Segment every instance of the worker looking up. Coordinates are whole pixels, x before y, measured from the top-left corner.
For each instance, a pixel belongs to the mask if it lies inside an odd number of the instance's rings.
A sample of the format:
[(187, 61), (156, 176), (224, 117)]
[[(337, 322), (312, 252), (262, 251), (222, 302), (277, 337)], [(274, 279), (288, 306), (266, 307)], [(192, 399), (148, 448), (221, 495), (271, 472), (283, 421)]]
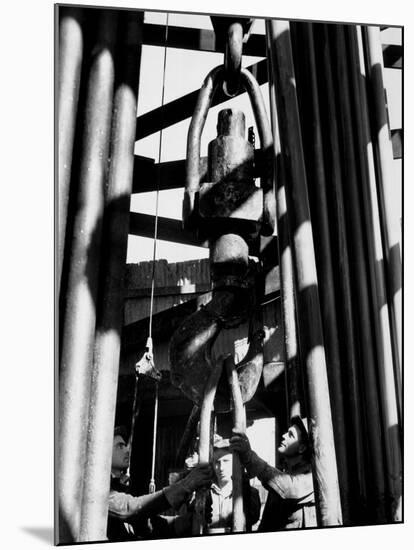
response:
[(244, 432), (234, 430), (230, 442), (230, 446), (233, 451), (238, 452), (242, 463), (250, 477), (257, 477), (269, 492), (268, 501), (258, 531), (271, 531), (285, 529), (312, 527), (317, 525), (313, 485), (310, 462), (310, 446), (308, 435), (306, 418), (293, 417), (288, 430), (283, 436), (278, 451), (284, 462), (283, 470), (271, 466), (258, 456), (251, 448), (248, 438)]
[(127, 436), (125, 428), (116, 426), (114, 434), (111, 475), (111, 483), (108, 506), (108, 526), (107, 533), (108, 539), (112, 541), (135, 540), (149, 535), (145, 521), (149, 517), (170, 508), (177, 508), (193, 495), (196, 489), (209, 485), (213, 476), (212, 467), (207, 464), (198, 465), (191, 469), (185, 477), (176, 483), (154, 493), (140, 496), (133, 496), (130, 492), (122, 477), (128, 466), (130, 449), (127, 444)]

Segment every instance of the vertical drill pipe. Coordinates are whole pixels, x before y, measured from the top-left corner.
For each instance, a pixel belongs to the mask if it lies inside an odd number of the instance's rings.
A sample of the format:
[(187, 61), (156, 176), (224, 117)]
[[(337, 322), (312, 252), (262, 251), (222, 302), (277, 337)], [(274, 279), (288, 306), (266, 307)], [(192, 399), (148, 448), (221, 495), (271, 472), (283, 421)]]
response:
[[(277, 116), (276, 99), (273, 73), (269, 69), (269, 94), (271, 121), (274, 144), (274, 170), (277, 193), (276, 205), (277, 209), (277, 228), (281, 287), (282, 319), (284, 336), (285, 356), (285, 374), (288, 417), (301, 416), (303, 399), (302, 392), (300, 391), (299, 350), (297, 335), (292, 250), (289, 228), (285, 189), (286, 183), (286, 177), (280, 147), (280, 140)], [(267, 34), (267, 48), (270, 49), (269, 34)]]
[[(233, 453), (232, 492), (233, 505), (232, 528), (232, 532), (242, 532), (246, 531), (246, 519), (243, 507), (243, 470), (238, 453)], [(246, 428), (246, 416), (236, 369), (232, 355), (225, 360), (225, 365), (227, 377), (233, 404), (233, 424), (235, 429), (245, 432)]]
[(59, 8), (59, 54), (58, 77), (58, 205), (57, 278), (59, 291), (63, 263), (71, 173), (73, 148), (77, 114), (84, 44), (82, 24), (82, 10), (75, 8), (66, 8)]
[(342, 179), (337, 115), (335, 103), (335, 94), (332, 70), (335, 60), (331, 55), (327, 25), (317, 25), (316, 31), (317, 58), (319, 65), (321, 104), (326, 106), (321, 112), (323, 126), (325, 130), (323, 134), (327, 180), (330, 184), (327, 188), (330, 215), (332, 251), (336, 251), (333, 264), (338, 296), (338, 321), (340, 328), (340, 340), (344, 373), (343, 379), (345, 407), (347, 413), (349, 441), (348, 452), (354, 474), (352, 486), (353, 492), (352, 523), (364, 522), (367, 497), (364, 444), (365, 438), (362, 421), (362, 400), (358, 375), (358, 361), (356, 328), (353, 321), (353, 310), (350, 265), (348, 250), (348, 238), (346, 233), (344, 203), (342, 188)]
[(179, 444), (176, 456), (176, 463), (177, 467), (181, 467), (183, 464), (187, 456), (190, 449), (190, 445), (195, 435), (200, 415), (200, 408), (198, 405), (194, 405), (192, 409), (189, 417), (187, 421), (185, 429)]
[[(375, 168), (375, 164), (371, 134), (369, 119), (369, 115), (366, 82), (366, 73), (362, 31), (361, 27), (357, 27), (357, 34), (360, 76), (361, 98), (361, 106), (364, 118), (364, 123), (363, 128), (366, 133), (365, 137), (368, 151), (369, 183), (369, 201), (367, 198), (367, 204), (369, 204), (372, 211), (372, 219), (377, 267), (375, 275), (377, 282), (378, 302), (382, 305), (380, 314), (381, 320), (381, 324), (384, 334), (390, 333), (389, 337), (384, 336), (387, 340), (391, 337), (392, 341), (392, 325), (390, 324), (389, 297), (387, 296), (385, 274), (384, 270), (379, 267), (384, 264), (384, 258), (381, 229), (381, 217), (379, 207), (379, 202)], [(402, 420), (402, 400), (401, 373), (399, 367), (399, 362), (394, 353), (393, 356), (395, 386), (396, 385), (397, 404), (400, 423)]]
[(295, 280), (297, 292), (298, 316), (301, 348), (305, 371), (309, 407), (310, 433), (312, 445), (312, 458), (318, 521), (321, 526), (342, 524), (342, 518), (329, 394), (318, 291), (312, 231), (310, 219), (306, 177), (302, 146), (302, 140), (295, 86), (289, 24), (285, 21), (267, 21), (267, 30), (270, 35), (271, 45), (270, 56), (272, 71), (275, 76), (278, 115), (281, 134), (286, 138), (280, 143), (289, 178), (289, 185), (286, 190), (289, 210), (289, 221), (292, 226), (295, 260)]
[(400, 521), (399, 503), (401, 496), (401, 479), (402, 475), (401, 448), (399, 433), (399, 420), (390, 328), (382, 258), (381, 233), (376, 188), (374, 162), (372, 152), (365, 84), (363, 79), (364, 64), (359, 64), (363, 59), (361, 29), (351, 26), (345, 29), (350, 57), (350, 68), (352, 96), (357, 123), (357, 151), (361, 174), (361, 181), (363, 216), (368, 243), (368, 254), (370, 286), (374, 310), (374, 322), (377, 351), (377, 369), (379, 382), (381, 409), (383, 425), (388, 485), (392, 500), (392, 518)]
[(114, 78), (114, 46), (116, 31), (116, 21), (111, 11), (103, 11), (99, 17), (99, 27), (88, 79), (88, 87), (85, 110), (85, 126), (83, 146), (84, 155), (81, 163), (79, 188), (78, 209), (75, 215), (68, 284), (66, 312), (63, 334), (59, 384), (59, 412), (58, 484), (59, 510), (64, 540), (59, 536), (60, 543), (77, 541), (79, 533), (81, 498), (85, 458), (95, 328), (100, 256), (100, 247), (104, 201), (104, 189), (109, 146)]
[(393, 190), (394, 185), (392, 145), (388, 126), (383, 73), (383, 58), (379, 27), (368, 26), (364, 28), (364, 36), (366, 48), (366, 67), (368, 88), (373, 107), (372, 112), (372, 129), (371, 134), (374, 145), (374, 157), (376, 162), (378, 193), (380, 201), (380, 207), (386, 264), (386, 280), (391, 312), (391, 321), (395, 358), (401, 378), (402, 358), (402, 302), (402, 276), (400, 243), (401, 235), (400, 222), (394, 205)]
[(305, 115), (302, 128), (304, 143), (305, 160), (307, 167), (309, 196), (311, 200), (313, 226), (320, 292), (321, 309), (327, 365), (329, 365), (328, 376), (331, 400), (335, 445), (344, 524), (349, 524), (349, 471), (347, 457), (344, 411), (341, 364), (339, 349), (338, 327), (333, 272), (326, 189), (326, 181), (318, 89), (313, 30), (313, 25), (309, 23), (297, 23), (291, 28), (295, 30), (296, 46), (299, 52), (298, 59), (300, 66), (297, 76), (297, 88), (302, 104), (302, 110)]
[(111, 145), (111, 154), (105, 210), (104, 244), (105, 258), (102, 268), (102, 308), (98, 313), (93, 364), (87, 445), (87, 457), (84, 481), (81, 520), (80, 541), (104, 540), (106, 536), (107, 512), (111, 465), (113, 435), (118, 377), (121, 333), (123, 324), (123, 281), (125, 266), (128, 234), (130, 198), (132, 187), (137, 100), (143, 17), (140, 12), (126, 12), (121, 15), (119, 36), (122, 42), (117, 60)]
[(368, 431), (370, 450), (370, 463), (372, 479), (371, 495), (373, 495), (378, 520), (383, 522), (385, 509), (385, 494), (383, 456), (383, 439), (377, 388), (375, 345), (372, 323), (367, 275), (367, 268), (365, 238), (361, 220), (361, 202), (359, 198), (357, 165), (355, 152), (354, 127), (361, 122), (352, 117), (350, 98), (350, 85), (348, 71), (347, 54), (345, 44), (344, 27), (338, 24), (333, 31), (333, 43), (336, 53), (335, 76), (337, 88), (336, 92), (340, 137), (343, 159), (342, 167), (343, 171), (343, 192), (345, 203), (347, 228), (351, 247), (350, 256), (354, 271), (354, 280), (353, 291), (355, 296), (357, 316), (355, 320), (358, 328), (359, 340), (360, 366), (363, 382), (366, 411), (368, 422)]
[[(200, 464), (205, 464), (211, 461), (211, 456), (212, 444), (211, 440), (213, 436), (212, 429), (212, 415), (214, 400), (223, 365), (220, 361), (212, 371), (206, 385), (200, 412), (200, 425), (199, 446), (198, 451)], [(193, 519), (192, 534), (197, 535), (203, 534), (205, 523), (205, 507), (208, 489), (201, 488), (196, 491), (196, 500)]]

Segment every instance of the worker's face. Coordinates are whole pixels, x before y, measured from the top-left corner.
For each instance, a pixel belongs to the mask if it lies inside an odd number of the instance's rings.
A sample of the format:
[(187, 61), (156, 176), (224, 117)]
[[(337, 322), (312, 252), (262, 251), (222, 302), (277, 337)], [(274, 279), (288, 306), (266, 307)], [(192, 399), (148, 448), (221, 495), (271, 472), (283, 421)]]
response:
[(112, 469), (122, 470), (128, 467), (130, 451), (128, 446), (122, 436), (116, 435), (114, 438), (113, 446), (112, 459)]
[(300, 430), (296, 425), (292, 425), (285, 434), (283, 434), (281, 443), (277, 451), (282, 455), (286, 457), (291, 457), (296, 456), (302, 453), (306, 450), (306, 445), (302, 439), (302, 434)]
[(232, 466), (233, 460), (232, 453), (227, 449), (217, 449), (214, 451), (213, 462), (214, 469), (218, 483), (220, 486), (224, 485), (229, 482), (232, 478)]

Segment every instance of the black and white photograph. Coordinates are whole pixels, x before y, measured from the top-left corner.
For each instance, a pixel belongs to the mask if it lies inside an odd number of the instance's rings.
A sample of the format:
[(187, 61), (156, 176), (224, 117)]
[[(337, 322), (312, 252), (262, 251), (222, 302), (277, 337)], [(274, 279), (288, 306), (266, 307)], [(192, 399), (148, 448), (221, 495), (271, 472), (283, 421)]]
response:
[(402, 108), (403, 26), (274, 18), (56, 4), (55, 9), (57, 200), (56, 282), (58, 295), (58, 364), (56, 379), (55, 543), (59, 545), (105, 541), (137, 541), (348, 526), (382, 525), (403, 522), (402, 411)]
[[(389, 6), (382, 17), (351, 1), (348, 12), (341, 3), (337, 15), (316, 5), (216, 2), (195, 6), (185, 2), (102, 1), (34, 4), (6, 20), (15, 33), (2, 52), (13, 53), (13, 75), (4, 87), (18, 105), (7, 113), (16, 122), (26, 117), (25, 133), (17, 123), (8, 132), (9, 142), (26, 143), (11, 172), (26, 181), (18, 197), (4, 201), (9, 211), (0, 234), (8, 239), (19, 218), (26, 221), (6, 274), (17, 287), (1, 284), (14, 303), (7, 320), (16, 338), (6, 338), (6, 363), (15, 378), (2, 400), (6, 427), (4, 460), (6, 548), (109, 544), (113, 547), (191, 548), (214, 544), (218, 549), (252, 545), (273, 547), (408, 548), (410, 504), (408, 442), (409, 370), (404, 370), (409, 305), (405, 305), (406, 267), (404, 244), (408, 244), (405, 146), (410, 94), (403, 95), (409, 70), (407, 14)], [(10, 533), (9, 515), (21, 525)]]

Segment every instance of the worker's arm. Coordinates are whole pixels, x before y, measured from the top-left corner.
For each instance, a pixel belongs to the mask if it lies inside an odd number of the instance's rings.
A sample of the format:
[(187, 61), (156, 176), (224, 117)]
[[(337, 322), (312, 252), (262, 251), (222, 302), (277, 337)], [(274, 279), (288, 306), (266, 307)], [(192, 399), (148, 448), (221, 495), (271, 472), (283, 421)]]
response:
[(282, 498), (301, 499), (313, 492), (313, 485), (310, 473), (303, 473), (291, 475), (271, 466), (257, 455), (251, 448), (247, 436), (243, 433), (238, 433), (230, 439), (231, 448), (235, 451), (239, 453), (240, 459), (250, 478), (257, 477), (261, 482), (265, 488), (277, 492)]
[(207, 464), (205, 465), (198, 465), (191, 470), (186, 477), (174, 484), (152, 494), (144, 495), (136, 497), (125, 493), (115, 491), (111, 491), (109, 497), (109, 514), (125, 520), (135, 515), (142, 515), (149, 516), (153, 514), (158, 513), (171, 507), (175, 508), (179, 506), (188, 498), (192, 495), (193, 491), (200, 487), (208, 485), (211, 481), (213, 474), (211, 466)]
[(148, 516), (166, 509), (169, 507), (169, 503), (166, 497), (165, 490), (161, 490), (151, 494), (135, 497), (131, 495), (117, 491), (111, 490), (109, 495), (108, 510), (110, 515), (126, 520), (132, 516), (139, 515), (144, 515)]

